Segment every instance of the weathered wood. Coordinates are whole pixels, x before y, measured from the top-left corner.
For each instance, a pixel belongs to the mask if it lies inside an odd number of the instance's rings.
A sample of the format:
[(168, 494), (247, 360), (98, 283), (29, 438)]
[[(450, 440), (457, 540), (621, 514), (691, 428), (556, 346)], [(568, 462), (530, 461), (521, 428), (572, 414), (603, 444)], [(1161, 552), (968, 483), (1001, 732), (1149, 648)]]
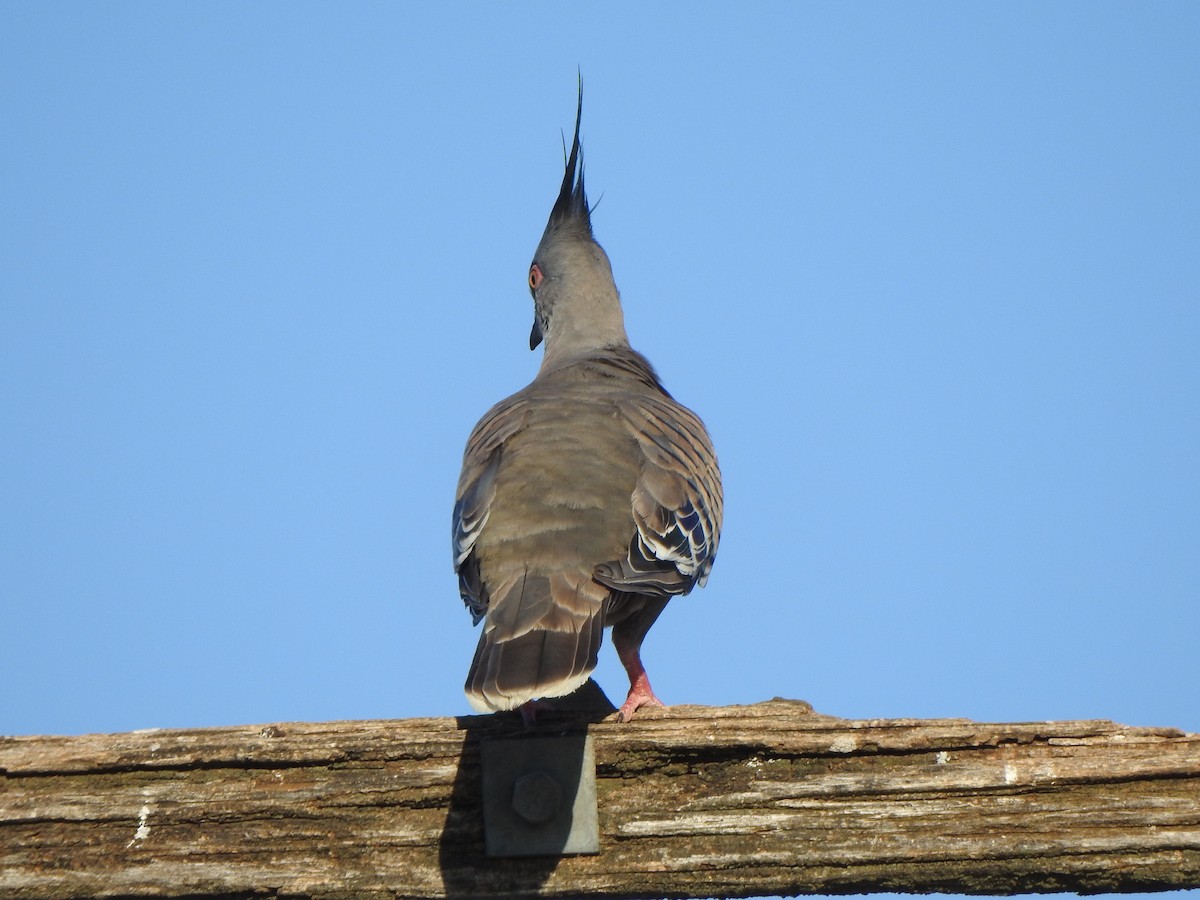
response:
[(1127, 728), (1103, 721), (989, 724), (958, 720), (844, 720), (815, 714), (802, 702), (776, 701), (745, 707), (685, 707), (642, 712), (634, 723), (577, 722), (552, 713), (539, 722), (539, 732), (588, 729), (595, 739), (601, 855), (490, 861), (482, 855), (478, 750), (480, 738), (521, 731), (509, 717), (354, 722), (0, 739), (0, 898), (68, 898), (111, 896), (484, 897), (518, 896), (695, 897), (882, 891), (983, 893), (1158, 890), (1200, 886), (1200, 737), (1168, 729)]

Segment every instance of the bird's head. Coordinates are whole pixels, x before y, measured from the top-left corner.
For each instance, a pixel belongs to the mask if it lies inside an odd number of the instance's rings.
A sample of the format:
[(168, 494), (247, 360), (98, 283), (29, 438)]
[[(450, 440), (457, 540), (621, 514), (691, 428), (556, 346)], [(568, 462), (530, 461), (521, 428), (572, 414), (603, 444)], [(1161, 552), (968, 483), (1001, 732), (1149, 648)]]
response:
[(544, 368), (550, 363), (608, 346), (628, 346), (619, 299), (608, 257), (593, 235), (584, 183), (584, 170), (579, 135), (583, 93), (580, 88), (574, 134), (561, 187), (529, 269), (529, 287), (534, 299), (534, 322), (530, 337), (530, 348), (534, 349), (545, 339)]

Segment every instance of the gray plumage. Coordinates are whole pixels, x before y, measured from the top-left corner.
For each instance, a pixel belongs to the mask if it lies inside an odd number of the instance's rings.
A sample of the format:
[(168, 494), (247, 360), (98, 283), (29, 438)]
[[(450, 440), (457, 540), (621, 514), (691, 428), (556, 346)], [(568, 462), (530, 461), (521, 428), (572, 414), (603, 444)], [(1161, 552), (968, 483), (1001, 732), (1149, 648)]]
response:
[(701, 420), (667, 394), (647, 360), (630, 347), (608, 258), (593, 236), (585, 191), (579, 137), (581, 91), (575, 131), (560, 192), (529, 270), (535, 316), (529, 347), (546, 342), (539, 374), (527, 387), (495, 405), (478, 423), (468, 440), (453, 513), (454, 560), (463, 600), (483, 629), (464, 689), (475, 710), (531, 709), (533, 699), (566, 695), (584, 683), (595, 666), (604, 626), (612, 626), (614, 644), (632, 682), (619, 717), (628, 720), (640, 705), (662, 705), (654, 695), (639, 657), (642, 639), (669, 599), (706, 582), (718, 545), (722, 513), (721, 477), (712, 444)]

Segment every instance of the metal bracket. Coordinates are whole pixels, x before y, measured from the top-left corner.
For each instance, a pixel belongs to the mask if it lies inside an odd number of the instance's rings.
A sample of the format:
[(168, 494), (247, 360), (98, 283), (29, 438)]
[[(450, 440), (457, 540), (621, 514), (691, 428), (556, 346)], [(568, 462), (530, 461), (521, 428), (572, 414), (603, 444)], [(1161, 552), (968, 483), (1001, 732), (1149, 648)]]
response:
[(487, 856), (497, 857), (588, 854), (599, 854), (594, 752), (590, 734), (548, 737), (485, 739), (481, 746), (484, 830)]

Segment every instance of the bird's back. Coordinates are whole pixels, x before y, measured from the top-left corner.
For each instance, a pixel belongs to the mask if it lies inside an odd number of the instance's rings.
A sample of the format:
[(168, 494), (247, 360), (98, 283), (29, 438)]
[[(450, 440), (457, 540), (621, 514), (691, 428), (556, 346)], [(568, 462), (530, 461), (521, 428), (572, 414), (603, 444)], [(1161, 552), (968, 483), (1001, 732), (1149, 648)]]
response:
[[(637, 575), (628, 585), (620, 582), (638, 533), (634, 498), (642, 481), (669, 460), (687, 480), (700, 481), (718, 518), (720, 510), (719, 478), (710, 441), (699, 419), (668, 395), (641, 354), (626, 348), (615, 348), (542, 372), (529, 386), (496, 405), (483, 417), (470, 437), (458, 491), (459, 507), (483, 505), (485, 519), (472, 537), (471, 558), (459, 569), (464, 597), (486, 616), (485, 631), (468, 679), (468, 695), (479, 709), (511, 708), (537, 696), (559, 696), (580, 686), (594, 667), (607, 612), (626, 615), (640, 588)], [(685, 593), (700, 576), (680, 578), (675, 567), (669, 565), (673, 583), (666, 593)], [(616, 584), (597, 581), (597, 572), (615, 573)]]

